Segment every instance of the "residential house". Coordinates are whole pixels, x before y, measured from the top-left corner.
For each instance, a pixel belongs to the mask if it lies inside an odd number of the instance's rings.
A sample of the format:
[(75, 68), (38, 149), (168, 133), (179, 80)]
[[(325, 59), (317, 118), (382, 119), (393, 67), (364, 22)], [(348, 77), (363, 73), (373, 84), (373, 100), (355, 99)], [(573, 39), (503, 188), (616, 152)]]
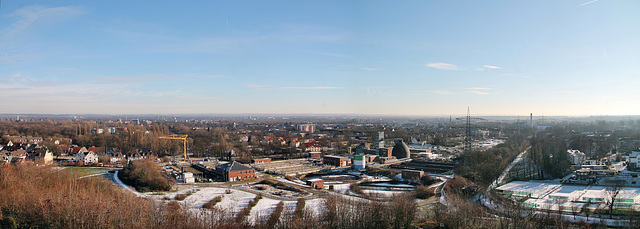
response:
[(94, 146), (90, 147), (86, 150), (91, 151), (92, 151), (97, 154), (105, 153), (105, 152), (103, 147), (97, 147)]
[(0, 150), (0, 162), (4, 161), (5, 162), (10, 162), (13, 157), (13, 156), (10, 152), (6, 150), (2, 150), (1, 152)]
[(586, 155), (578, 150), (572, 150), (571, 149), (567, 150), (569, 158), (569, 159), (573, 165), (581, 165), (586, 159)]
[(83, 161), (82, 162), (85, 164), (97, 164), (98, 162), (98, 155), (92, 151), (90, 151), (86, 153), (84, 152), (79, 152), (76, 156), (75, 158), (77, 162)]
[(27, 159), (34, 161), (37, 164), (43, 164), (45, 165), (53, 163), (53, 153), (48, 150), (47, 148), (43, 147), (38, 147), (30, 149), (28, 154)]
[(327, 151), (328, 149), (327, 143), (323, 142), (312, 141), (305, 143), (304, 144), (304, 151), (306, 152), (308, 152), (313, 151), (311, 152), (318, 151)]
[(638, 163), (640, 155), (640, 151), (632, 151), (629, 157), (629, 167), (632, 168), (636, 168), (640, 167), (639, 163)]
[(88, 153), (89, 151), (87, 148), (78, 146), (71, 146), (69, 150), (69, 155), (75, 155), (79, 153), (84, 153), (86, 155), (87, 151)]

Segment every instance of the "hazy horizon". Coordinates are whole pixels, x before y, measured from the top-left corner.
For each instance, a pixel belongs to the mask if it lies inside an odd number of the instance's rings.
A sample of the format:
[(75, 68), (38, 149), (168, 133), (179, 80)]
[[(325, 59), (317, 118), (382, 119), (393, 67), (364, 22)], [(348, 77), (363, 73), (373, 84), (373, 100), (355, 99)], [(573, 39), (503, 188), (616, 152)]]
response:
[(101, 1), (2, 1), (0, 5), (0, 90), (4, 92), (1, 113), (18, 114), (302, 114), (314, 115), (464, 116), (469, 106), (473, 116), (565, 116), (623, 116), (640, 114), (640, 64), (640, 1), (547, 0), (532, 2), (495, 1), (420, 1), (398, 2), (375, 1), (271, 2), (253, 1), (249, 2), (167, 1), (114, 3)]

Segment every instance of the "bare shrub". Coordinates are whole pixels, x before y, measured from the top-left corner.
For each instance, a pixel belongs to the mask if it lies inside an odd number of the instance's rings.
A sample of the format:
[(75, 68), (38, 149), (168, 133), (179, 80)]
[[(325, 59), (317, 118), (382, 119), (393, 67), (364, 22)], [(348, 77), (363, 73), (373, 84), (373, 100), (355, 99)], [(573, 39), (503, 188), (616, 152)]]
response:
[(258, 202), (262, 197), (261, 195), (257, 195), (256, 197), (249, 202), (247, 207), (244, 208), (236, 215), (235, 222), (239, 224), (243, 223), (247, 215), (248, 216), (249, 215), (251, 210)]
[(176, 200), (181, 201), (185, 199), (189, 196), (193, 194), (194, 193), (196, 192), (192, 190), (189, 191), (183, 194), (178, 194), (173, 198)]
[(275, 209), (271, 214), (269, 218), (266, 223), (266, 228), (275, 228), (275, 227), (279, 220), (284, 209), (284, 201), (283, 203), (282, 201), (278, 203)]
[(213, 209), (214, 206), (222, 200), (222, 196), (218, 196), (214, 198), (203, 205), (203, 208), (209, 209)]
[(426, 186), (422, 185), (420, 185), (416, 187), (416, 189), (415, 194), (416, 198), (423, 199), (427, 199), (435, 195), (434, 193), (434, 189), (432, 187), (431, 189)]
[(123, 182), (133, 187), (137, 190), (141, 192), (156, 191), (168, 191), (171, 187), (169, 182), (162, 174), (158, 164), (151, 160), (138, 160), (124, 168), (119, 172), (120, 178)]
[(361, 187), (356, 183), (354, 183), (350, 185), (349, 188), (352, 192), (359, 194), (363, 194)]

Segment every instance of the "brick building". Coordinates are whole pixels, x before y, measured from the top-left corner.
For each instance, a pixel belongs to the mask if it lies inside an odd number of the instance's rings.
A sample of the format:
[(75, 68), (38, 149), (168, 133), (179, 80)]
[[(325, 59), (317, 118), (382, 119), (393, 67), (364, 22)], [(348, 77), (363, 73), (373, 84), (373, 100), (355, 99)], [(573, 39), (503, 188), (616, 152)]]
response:
[(272, 161), (271, 158), (262, 158), (260, 159), (254, 159), (253, 158), (252, 163), (256, 164), (260, 164), (269, 163)]
[(348, 157), (336, 156), (331, 155), (327, 155), (323, 157), (323, 164), (333, 165), (339, 167), (341, 167), (348, 166), (349, 160), (349, 158)]
[(311, 158), (314, 159), (318, 159), (322, 158), (322, 152), (311, 152), (309, 153)]
[(247, 180), (256, 178), (255, 170), (240, 163), (235, 161), (229, 163), (221, 165), (216, 166), (216, 171), (224, 176), (225, 181), (236, 181)]

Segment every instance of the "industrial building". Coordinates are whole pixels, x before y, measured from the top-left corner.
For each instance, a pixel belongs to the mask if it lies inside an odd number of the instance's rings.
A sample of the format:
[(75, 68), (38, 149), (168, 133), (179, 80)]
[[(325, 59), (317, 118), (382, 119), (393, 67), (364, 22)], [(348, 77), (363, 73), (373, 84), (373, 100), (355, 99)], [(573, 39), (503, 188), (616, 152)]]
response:
[(247, 180), (256, 178), (255, 170), (240, 163), (235, 161), (229, 163), (221, 165), (216, 166), (216, 172), (222, 175), (225, 181), (236, 181)]
[(348, 157), (329, 155), (325, 155), (323, 158), (323, 164), (331, 165), (339, 167), (343, 167), (348, 166), (349, 160), (349, 158)]
[(367, 160), (366, 161), (366, 156), (362, 155), (360, 156), (354, 156), (353, 161), (353, 165), (354, 169), (363, 170), (366, 168)]
[(392, 155), (398, 159), (409, 158), (410, 156), (410, 150), (408, 146), (402, 140), (398, 140), (392, 150)]
[(521, 205), (541, 210), (548, 210), (568, 212), (579, 212), (584, 207), (594, 210), (607, 208), (606, 202), (615, 202), (614, 209), (617, 211), (640, 211), (640, 188), (634, 187), (620, 187), (619, 192), (612, 201), (611, 193), (616, 189), (606, 186), (584, 186), (537, 182), (514, 181), (496, 188), (496, 190), (504, 196), (512, 199), (522, 201)]

